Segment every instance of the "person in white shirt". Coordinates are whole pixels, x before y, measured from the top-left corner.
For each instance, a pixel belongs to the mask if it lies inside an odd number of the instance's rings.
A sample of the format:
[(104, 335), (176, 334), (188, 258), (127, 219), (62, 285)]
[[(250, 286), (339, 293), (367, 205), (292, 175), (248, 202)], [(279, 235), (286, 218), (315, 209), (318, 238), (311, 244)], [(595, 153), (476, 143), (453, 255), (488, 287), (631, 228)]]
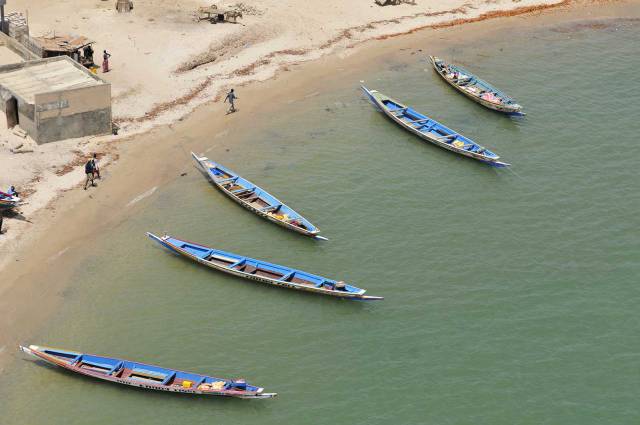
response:
[(94, 178), (96, 178), (100, 179), (100, 170), (98, 164), (98, 160), (96, 152), (95, 154), (94, 152), (92, 162), (93, 160), (93, 172)]

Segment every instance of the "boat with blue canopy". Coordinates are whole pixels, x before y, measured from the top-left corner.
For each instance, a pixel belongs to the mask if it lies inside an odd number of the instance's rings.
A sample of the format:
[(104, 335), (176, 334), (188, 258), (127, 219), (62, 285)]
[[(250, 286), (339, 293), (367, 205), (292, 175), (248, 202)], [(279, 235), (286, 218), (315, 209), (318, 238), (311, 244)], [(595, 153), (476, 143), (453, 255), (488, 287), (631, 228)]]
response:
[(448, 150), (496, 167), (505, 167), (511, 165), (500, 161), (498, 155), (429, 117), (420, 113), (409, 107), (375, 90), (370, 90), (364, 86), (361, 86), (371, 103), (393, 121), (405, 129), (423, 139)]
[(160, 237), (151, 233), (146, 233), (150, 238), (169, 250), (203, 265), (232, 275), (276, 286), (304, 291), (344, 299), (366, 301), (383, 299), (383, 297), (365, 295), (366, 290), (345, 283), (284, 266), (263, 261), (212, 248), (199, 244), (165, 235)]
[(328, 239), (319, 235), (320, 230), (301, 215), (272, 195), (263, 189), (243, 178), (236, 173), (216, 162), (205, 157), (199, 156), (192, 152), (192, 156), (210, 181), (221, 191), (230, 198), (248, 210), (266, 219), (295, 232), (320, 240)]
[(263, 388), (251, 385), (241, 379), (233, 380), (177, 370), (110, 357), (94, 355), (42, 346), (31, 345), (27, 347), (20, 345), (20, 350), (40, 360), (78, 374), (102, 380), (146, 389), (182, 393), (250, 399), (274, 398), (277, 393), (265, 393)]
[(444, 80), (467, 97), (484, 106), (490, 109), (512, 115), (524, 115), (522, 108), (515, 100), (485, 81), (459, 66), (448, 63), (442, 59), (434, 56), (429, 56), (435, 70)]

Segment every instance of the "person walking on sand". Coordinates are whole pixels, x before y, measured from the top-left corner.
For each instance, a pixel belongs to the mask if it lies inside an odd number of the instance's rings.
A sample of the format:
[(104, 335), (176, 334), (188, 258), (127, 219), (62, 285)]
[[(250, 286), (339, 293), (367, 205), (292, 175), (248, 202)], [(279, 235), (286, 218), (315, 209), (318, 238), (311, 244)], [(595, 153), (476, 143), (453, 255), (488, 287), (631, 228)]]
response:
[(103, 50), (103, 58), (102, 69), (103, 73), (105, 73), (109, 72), (109, 58), (112, 56), (105, 50)]
[(1, 209), (0, 211), (0, 235), (4, 234), (3, 233), (2, 227), (3, 225), (3, 213)]
[(230, 103), (230, 107), (228, 111), (227, 110), (227, 114), (231, 113), (236, 112), (235, 105), (235, 100), (239, 98), (235, 95), (234, 89), (232, 88), (225, 98), (224, 100), (225, 104), (227, 101)]
[(98, 165), (98, 160), (96, 152), (95, 154), (94, 152), (92, 162), (93, 160), (93, 170), (94, 178), (101, 179), (99, 166)]
[(89, 159), (85, 165), (85, 169), (86, 179), (85, 181), (84, 190), (87, 190), (87, 185), (88, 187), (89, 182), (91, 182), (91, 186), (96, 186), (95, 182), (94, 181), (94, 162), (92, 157), (91, 159)]

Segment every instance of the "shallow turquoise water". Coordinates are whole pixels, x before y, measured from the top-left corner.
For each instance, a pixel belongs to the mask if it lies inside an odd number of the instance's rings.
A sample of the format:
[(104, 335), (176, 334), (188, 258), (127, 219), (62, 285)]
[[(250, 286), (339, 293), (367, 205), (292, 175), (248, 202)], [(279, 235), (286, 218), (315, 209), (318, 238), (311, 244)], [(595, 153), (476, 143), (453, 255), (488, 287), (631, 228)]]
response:
[[(565, 24), (526, 33), (500, 33), (501, 41), (486, 39), (471, 47), (453, 46), (435, 52), (470, 68), (513, 96), (526, 107), (527, 117), (516, 121), (481, 108), (438, 80), (423, 55), (410, 50), (382, 59), (380, 69), (365, 76), (368, 85), (409, 104), (500, 154), (514, 168), (499, 171), (426, 144), (391, 124), (365, 101), (352, 81), (292, 105), (284, 115), (229, 137), (230, 151), (219, 147), (207, 153), (277, 195), (317, 224), (332, 241), (318, 244), (254, 217), (215, 191), (194, 169), (142, 202), (143, 210), (100, 241), (75, 275), (63, 308), (36, 342), (226, 377), (242, 377), (281, 395), (275, 400), (258, 401), (210, 399), (141, 391), (83, 379), (28, 361), (17, 361), (0, 384), (1, 424), (227, 423), (296, 424), (630, 424), (640, 422), (638, 364), (640, 348), (637, 277), (640, 270), (638, 234), (638, 103), (637, 68), (640, 64), (639, 22), (610, 20), (601, 26)], [(206, 270), (162, 251), (143, 236), (150, 229), (355, 283), (387, 299), (376, 304), (348, 303), (254, 284)]]

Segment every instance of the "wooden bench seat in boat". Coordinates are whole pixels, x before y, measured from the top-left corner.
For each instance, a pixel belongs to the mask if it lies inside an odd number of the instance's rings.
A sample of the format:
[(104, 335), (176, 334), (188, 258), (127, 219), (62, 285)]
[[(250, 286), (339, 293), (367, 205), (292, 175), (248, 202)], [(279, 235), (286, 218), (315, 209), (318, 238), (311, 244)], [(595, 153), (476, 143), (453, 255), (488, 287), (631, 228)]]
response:
[(250, 192), (254, 192), (256, 188), (255, 187), (253, 188), (243, 188), (235, 190), (232, 190), (231, 193), (237, 196)]
[(284, 275), (279, 279), (277, 280), (284, 282), (288, 281), (295, 273), (296, 272), (291, 272), (289, 273)]
[(124, 361), (120, 361), (119, 363), (114, 366), (113, 367), (108, 373), (108, 374), (112, 375), (116, 375), (122, 370), (124, 365)]
[(161, 372), (153, 371), (141, 368), (135, 368), (130, 371), (128, 378), (136, 380), (145, 380), (152, 381), (155, 383), (161, 383), (167, 378), (167, 374)]
[(408, 123), (415, 124), (420, 124), (425, 123), (429, 121), (432, 121), (428, 118), (424, 118), (426, 119), (411, 120), (407, 121)]
[(223, 265), (230, 266), (238, 262), (238, 260), (233, 258), (226, 257), (218, 254), (212, 254), (205, 257), (205, 260)]
[[(85, 369), (89, 369), (106, 373), (110, 373), (113, 368), (113, 364), (95, 362), (86, 360), (82, 360), (76, 364), (78, 368)], [(86, 368), (83, 366), (87, 366)]]
[(270, 205), (266, 207), (261, 208), (260, 211), (263, 212), (268, 212), (272, 211), (274, 212), (281, 208), (282, 206), (282, 204), (279, 204), (275, 205)]
[(237, 177), (226, 178), (228, 179), (222, 179), (217, 181), (218, 184), (225, 184), (230, 182), (234, 182), (238, 180), (239, 177), (235, 176)]

